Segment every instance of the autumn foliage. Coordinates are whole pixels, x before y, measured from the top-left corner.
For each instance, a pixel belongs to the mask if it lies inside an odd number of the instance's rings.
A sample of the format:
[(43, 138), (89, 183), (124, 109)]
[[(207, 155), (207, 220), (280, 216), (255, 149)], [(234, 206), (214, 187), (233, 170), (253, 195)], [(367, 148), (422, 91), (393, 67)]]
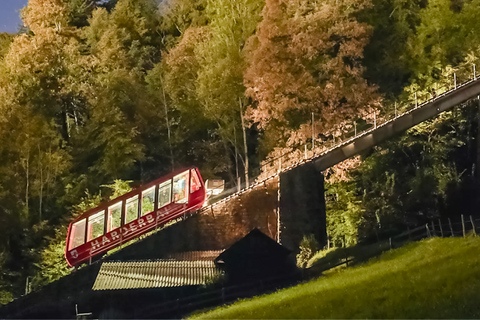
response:
[[(44, 284), (67, 272), (64, 268), (55, 269), (62, 246), (62, 234), (79, 204), (110, 197), (108, 186), (118, 179), (134, 181), (135, 186), (187, 165), (197, 165), (205, 178), (222, 178), (232, 190), (258, 178), (264, 178), (279, 169), (279, 156), (290, 154), (283, 167), (322, 150), (321, 142), (331, 145), (354, 128), (371, 125), (373, 112), (393, 111), (394, 102), (411, 103), (415, 92), (422, 99), (451, 85), (453, 75), (467, 79), (480, 54), (478, 32), (480, 0), (463, 1), (365, 0), (172, 0), (166, 1), (146, 0), (30, 0), (21, 13), (25, 25), (14, 35), (0, 34), (0, 178), (0, 268), (0, 304), (24, 293), (26, 277), (35, 278), (33, 283)], [(411, 225), (454, 213), (456, 207), (473, 208), (478, 190), (478, 115), (473, 104), (411, 131), (407, 135), (327, 171), (327, 229), (333, 245), (349, 245), (400, 225)]]

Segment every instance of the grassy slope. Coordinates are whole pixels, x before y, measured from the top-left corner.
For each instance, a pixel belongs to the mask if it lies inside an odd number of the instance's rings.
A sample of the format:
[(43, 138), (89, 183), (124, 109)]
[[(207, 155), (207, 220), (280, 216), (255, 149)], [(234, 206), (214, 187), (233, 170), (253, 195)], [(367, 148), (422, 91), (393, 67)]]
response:
[(218, 318), (222, 319), (233, 318), (333, 318), (480, 318), (480, 237), (470, 237), (466, 239), (458, 238), (434, 238), (410, 244), (399, 249), (388, 252), (364, 265), (348, 269), (269, 295), (237, 302), (233, 305), (216, 309), (210, 312), (193, 316), (201, 318)]

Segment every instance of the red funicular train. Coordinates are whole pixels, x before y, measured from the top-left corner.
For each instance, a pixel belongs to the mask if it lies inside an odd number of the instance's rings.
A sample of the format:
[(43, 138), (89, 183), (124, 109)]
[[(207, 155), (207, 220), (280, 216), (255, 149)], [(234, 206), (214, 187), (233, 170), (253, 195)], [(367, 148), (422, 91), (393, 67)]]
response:
[(69, 266), (77, 266), (130, 240), (167, 223), (188, 212), (194, 211), (202, 207), (206, 197), (205, 186), (197, 168), (191, 167), (156, 180), (148, 184), (101, 205), (84, 213), (73, 221), (69, 226), (66, 244), (65, 256)]

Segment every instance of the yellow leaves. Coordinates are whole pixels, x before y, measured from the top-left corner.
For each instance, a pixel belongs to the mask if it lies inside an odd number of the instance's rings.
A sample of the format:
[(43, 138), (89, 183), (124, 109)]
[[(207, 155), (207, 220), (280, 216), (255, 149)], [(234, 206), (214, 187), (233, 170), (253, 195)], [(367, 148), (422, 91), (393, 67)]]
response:
[(68, 26), (68, 20), (67, 18), (68, 14), (64, 1), (58, 0), (29, 0), (27, 7), (22, 12), (22, 17), (26, 25), (35, 33), (40, 31), (45, 28), (51, 28), (60, 32), (61, 26)]

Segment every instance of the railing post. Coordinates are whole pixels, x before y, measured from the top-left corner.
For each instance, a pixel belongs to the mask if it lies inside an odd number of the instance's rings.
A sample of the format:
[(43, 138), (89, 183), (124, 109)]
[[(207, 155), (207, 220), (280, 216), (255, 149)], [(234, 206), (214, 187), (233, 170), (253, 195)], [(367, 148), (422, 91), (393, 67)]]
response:
[(476, 80), (476, 68), (475, 64), (473, 64), (473, 68), (474, 80)]
[(397, 104), (395, 101), (395, 119), (397, 116)]
[(376, 110), (374, 113), (374, 128), (378, 127), (377, 126), (376, 121)]
[(415, 108), (419, 107), (418, 106), (417, 96), (417, 92), (415, 92)]
[(280, 156), (279, 161), (279, 174), (281, 172), (282, 168), (282, 159)]
[(357, 136), (357, 132), (356, 121), (354, 123), (354, 136), (356, 137)]
[(454, 72), (454, 84), (456, 90), (457, 88), (456, 73), (455, 74)]
[(465, 230), (465, 226), (464, 217), (462, 213), (461, 217), (462, 225), (463, 236), (465, 239), (466, 234)]
[(308, 158), (307, 153), (307, 144), (305, 144), (305, 149), (304, 154), (306, 160)]

